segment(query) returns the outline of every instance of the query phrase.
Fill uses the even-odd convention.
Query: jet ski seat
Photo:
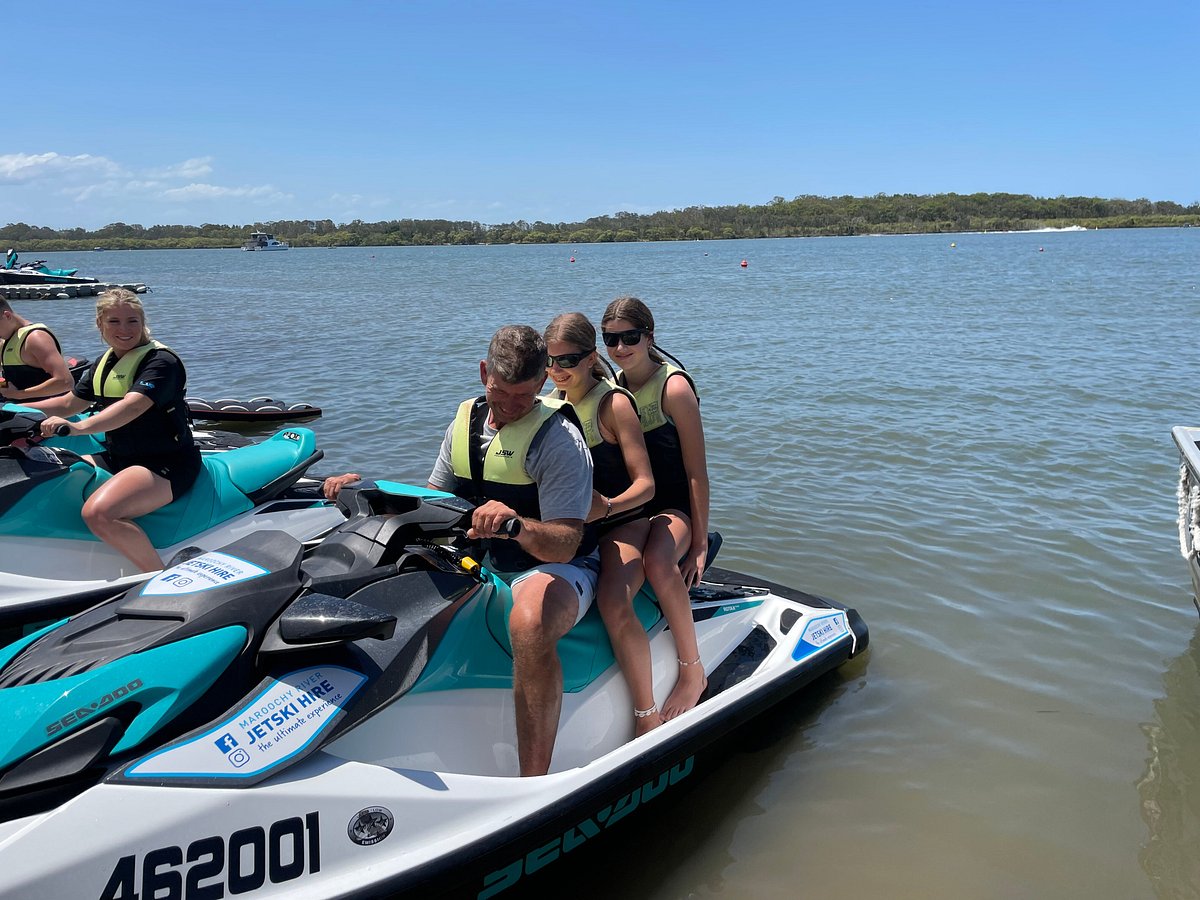
[[[323,454],[315,449],[315,435],[308,429],[298,428],[284,431],[263,442],[204,456],[201,471],[191,490],[173,502],[136,520],[157,549],[177,544],[243,512],[289,488]],[[112,474],[83,462],[74,462],[62,476],[52,480],[33,498],[24,498],[12,506],[0,521],[0,534],[29,535],[80,540],[97,540],[80,516],[81,504]]]
[[[507,625],[512,606],[511,592],[494,590],[479,603],[468,604],[451,623],[451,628],[413,689],[414,693],[451,689],[476,688],[512,688],[512,647]],[[575,693],[583,689],[612,664],[615,657],[597,606],[593,603],[585,615],[558,644],[565,693]],[[651,588],[646,584],[634,598],[634,610],[644,628],[651,630],[663,617]],[[722,542],[720,533],[710,532],[708,562],[714,560]]]

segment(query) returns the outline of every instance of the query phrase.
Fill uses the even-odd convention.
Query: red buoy
[[[572,256],[569,261],[572,263],[573,263],[576,261],[574,256]]]
[[[743,259],[740,264],[741,267],[745,268],[749,265],[748,264],[747,260]]]

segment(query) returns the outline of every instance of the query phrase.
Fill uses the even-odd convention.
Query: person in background
[[[599,540],[600,570],[595,600],[609,633],[614,652],[632,692],[635,737],[645,733],[662,722],[654,699],[649,645],[641,625],[632,612],[632,599],[644,581],[641,553],[650,525],[641,509],[654,495],[654,482],[633,396],[613,383],[598,360],[595,328],[584,314],[576,312],[558,315],[543,332],[548,352],[548,373],[559,397],[570,403],[580,420],[593,463],[592,502],[587,521]]]
[[[105,434],[106,451],[95,462],[114,473],[85,500],[81,515],[93,533],[125,556],[143,573],[162,569],[162,561],[144,531],[133,521],[177,499],[194,484],[203,463],[190,431],[185,401],[186,373],[181,359],[167,346],[151,339],[140,299],[130,290],[114,289],[100,294],[96,306],[96,325],[108,347],[69,394],[28,404],[49,414],[40,425],[43,436],[53,436],[60,427],[73,434]],[[63,418],[95,406],[100,409],[93,415],[72,423]]]
[[[547,376],[546,346],[541,336],[529,326],[508,325],[497,330],[478,369],[485,395],[462,402],[445,435],[427,486],[453,493],[476,504],[468,537],[485,542],[485,565],[512,587],[513,605],[508,622],[513,656],[513,680],[519,772],[525,777],[549,772],[562,704],[563,676],[556,643],[581,619],[593,600],[598,560],[593,548],[581,544],[592,503],[592,462],[569,405],[539,395]],[[346,484],[361,480],[356,472],[325,479],[324,495],[333,500]],[[503,528],[514,517],[521,525],[513,538]]]
[[[667,721],[696,706],[707,684],[691,612],[689,589],[698,583],[706,565],[709,506],[709,483],[698,397],[693,380],[683,369],[668,364],[655,347],[655,323],[649,308],[636,297],[620,297],[608,305],[601,319],[602,337],[610,358],[619,369],[617,384],[633,392],[655,482],[655,494],[645,510],[650,522],[641,552],[645,575],[658,599],[676,643],[679,673],[675,686],[662,705],[662,718]],[[624,622],[621,633],[633,635],[633,629]],[[623,614],[635,619],[630,605]]]
[[[56,337],[44,324],[31,322],[16,313],[6,299],[0,298],[0,397],[7,401],[25,403],[61,395],[71,391],[74,382]]]

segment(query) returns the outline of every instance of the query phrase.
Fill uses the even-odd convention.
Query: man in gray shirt
[[[599,560],[593,546],[581,545],[592,500],[592,460],[570,406],[539,395],[546,378],[547,350],[541,335],[528,326],[504,326],[492,338],[486,360],[479,362],[485,396],[463,402],[447,430],[428,483],[430,488],[450,492],[476,503],[468,536],[486,542],[486,565],[511,586],[514,604],[508,621],[512,652],[518,759],[521,775],[542,775],[549,771],[562,703],[563,677],[556,644],[583,617],[593,600]],[[360,478],[355,472],[326,479],[325,494],[334,498],[341,487]],[[520,524],[514,536],[500,529],[514,517]]]
[[[469,537],[486,540],[490,567],[511,585],[514,598],[509,627],[514,662],[513,677],[519,764],[522,775],[545,774],[549,769],[561,711],[563,676],[555,645],[585,613],[593,600],[598,565],[593,547],[580,547],[592,496],[592,461],[580,431],[558,404],[538,396],[546,380],[546,347],[540,335],[528,326],[503,326],[495,335],[479,371],[486,395],[463,403],[445,436],[428,485],[476,501]],[[500,529],[512,517],[521,523],[515,538],[507,539]]]

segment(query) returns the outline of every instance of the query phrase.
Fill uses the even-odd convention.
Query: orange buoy
[[[743,259],[740,264],[740,266],[744,268],[748,267],[748,263],[747,260]]]

